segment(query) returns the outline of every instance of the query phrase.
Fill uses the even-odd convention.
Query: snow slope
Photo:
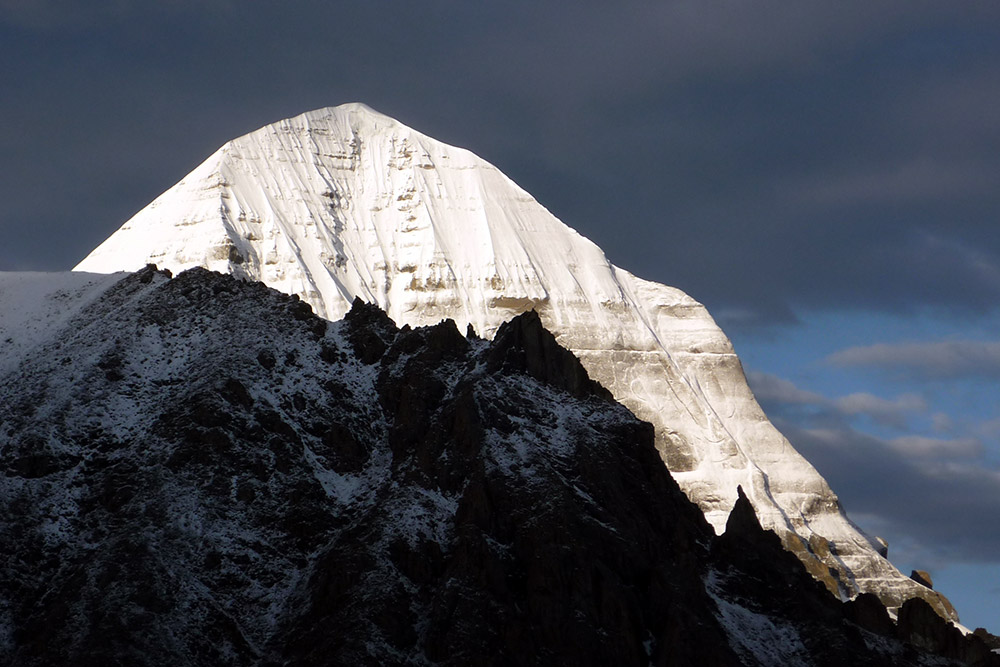
[[[358,103],[313,111],[273,124],[225,144],[196,169],[128,221],[76,267],[76,271],[105,272],[135,270],[150,262],[176,272],[197,265],[255,280],[307,300],[321,316],[334,320],[345,313],[355,296],[380,305],[398,324],[429,325],[447,317],[490,338],[502,322],[533,307],[562,344],[579,356],[590,373],[641,418],[654,423],[658,451],[676,480],[720,532],[742,484],[765,527],[773,528],[818,578],[843,596],[875,591],[891,607],[916,594],[929,600],[942,613],[955,617],[946,600],[900,573],[877,552],[880,545],[851,524],[825,481],[771,424],[752,395],[731,344],[702,305],[678,289],[643,280],[611,264],[597,246],[567,226],[493,166],[466,150],[442,144]]]
[[[14,369],[30,350],[48,343],[70,319],[123,276],[79,273],[0,272],[0,376]]]

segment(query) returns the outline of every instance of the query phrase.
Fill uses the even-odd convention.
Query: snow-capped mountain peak
[[[443,144],[359,103],[316,110],[270,125],[225,144],[186,177],[142,210],[79,264],[77,270],[99,272],[137,269],[150,262],[177,272],[197,265],[255,280],[305,299],[324,318],[343,316],[356,296],[379,305],[399,324],[429,325],[448,317],[490,338],[512,316],[534,308],[562,345],[573,350],[590,373],[641,418],[654,423],[658,451],[676,479],[718,532],[722,530],[742,485],[765,527],[776,529],[783,541],[830,589],[846,596],[873,590],[891,607],[914,595],[928,598],[943,614],[955,616],[945,599],[902,575],[878,553],[879,545],[849,522],[825,481],[771,424],[752,396],[731,344],[702,305],[679,290],[638,278],[611,264],[597,246],[568,227],[493,166],[466,150]]]

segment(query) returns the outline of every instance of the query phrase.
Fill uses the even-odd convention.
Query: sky
[[[601,246],[613,262],[637,275],[681,288],[705,304],[733,341],[757,397],[774,422],[828,480],[856,524],[889,540],[889,558],[902,570],[923,569],[955,604],[965,625],[1000,631],[1000,91],[1000,2],[697,0],[598,2],[317,1],[139,0],[0,0],[0,270],[67,271],[131,216],[230,139],[304,110],[360,101],[444,142],[468,148],[494,164],[565,222]]]

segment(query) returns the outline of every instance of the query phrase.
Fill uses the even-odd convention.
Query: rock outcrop
[[[377,308],[357,302],[342,322],[323,321],[297,298],[197,268],[175,277],[148,268],[117,283],[22,357],[15,370],[0,376],[0,660],[10,665],[263,665],[286,664],[595,665],[944,664],[928,654],[956,648],[919,606],[907,607],[900,626],[907,645],[855,620],[760,523],[742,492],[724,536],[717,536],[658,460],[653,430],[607,396],[529,313],[514,320],[491,342],[461,335],[451,320],[421,329],[399,328]]]
[[[930,589],[933,589],[933,581],[930,574],[923,570],[912,570],[910,576],[911,579],[924,586]]]

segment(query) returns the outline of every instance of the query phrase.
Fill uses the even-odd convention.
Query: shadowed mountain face
[[[720,538],[661,465],[651,427],[614,402],[530,312],[502,325],[491,342],[460,334],[451,321],[420,329],[398,328],[379,308],[357,302],[340,323],[318,319],[300,299],[198,268],[172,278],[149,267],[105,289],[0,378],[0,662],[13,665],[544,664],[606,665],[939,664],[927,651],[989,662],[968,639],[953,637],[927,605],[912,607],[898,631],[876,600],[863,609],[838,602],[758,522],[749,500],[743,496]]]
[[[653,425],[656,445],[664,464],[714,528],[721,533],[741,485],[765,528],[776,530],[782,540],[833,593],[846,597],[872,591],[893,608],[914,595],[926,598],[944,618],[958,618],[945,597],[899,573],[879,552],[882,545],[853,526],[824,479],[771,424],[751,393],[732,345],[703,306],[680,290],[641,279],[610,263],[599,248],[563,223],[489,163],[467,151],[440,143],[358,103],[304,113],[228,142],[191,173],[133,217],[78,265],[80,271],[135,270],[150,262],[175,272],[199,266],[258,281],[307,301],[322,317],[342,317],[356,297],[379,305],[399,324],[427,327],[447,317],[492,339],[504,321],[534,308],[544,324],[620,402]],[[666,259],[678,249],[663,248]]]

